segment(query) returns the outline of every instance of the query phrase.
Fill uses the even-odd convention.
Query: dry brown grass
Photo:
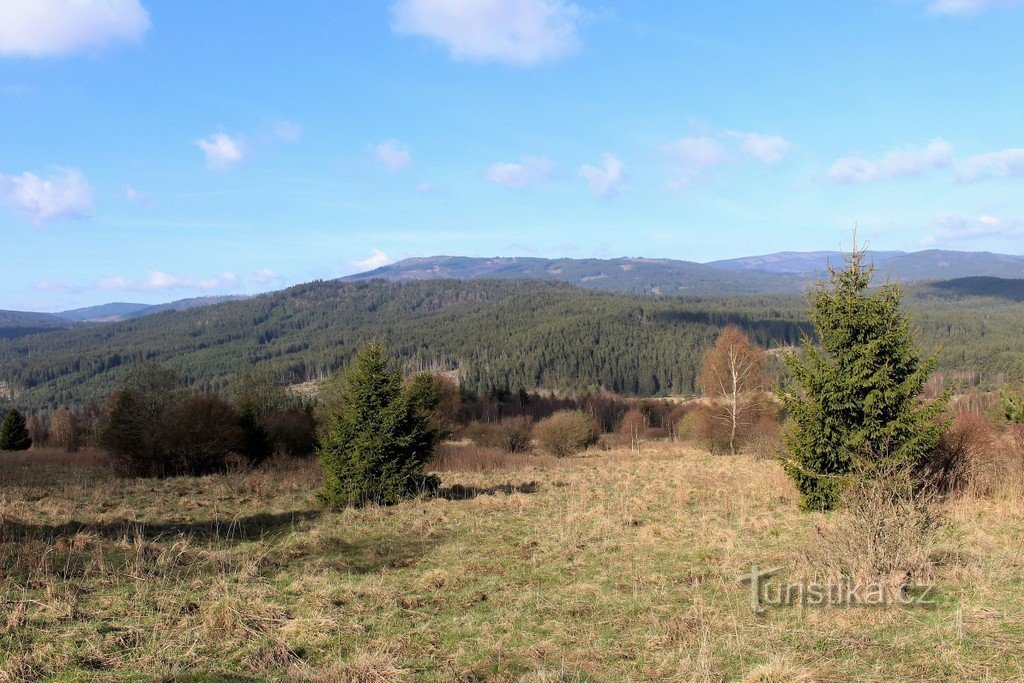
[[[435,456],[426,468],[430,472],[474,472],[541,467],[545,468],[559,466],[560,459],[543,454],[525,453],[513,453],[501,448],[481,446],[470,443],[444,443],[439,446]]]
[[[776,463],[749,456],[721,457],[676,444],[659,443],[638,454],[619,449],[566,460],[523,455],[482,466],[478,455],[460,449],[458,467],[438,468],[446,496],[416,499],[392,507],[322,512],[312,500],[319,477],[315,461],[284,462],[257,471],[164,480],[88,479],[61,469],[47,488],[36,482],[5,486],[0,500],[0,680],[151,680],[440,681],[777,681],[1020,680],[1024,667],[1017,654],[1024,630],[1019,594],[1023,574],[1024,503],[1008,499],[959,496],[941,503],[950,524],[936,536],[931,559],[942,599],[934,609],[776,608],[757,616],[737,578],[753,565],[784,567],[779,581],[800,578],[808,551],[821,542],[817,529],[843,524],[843,516],[798,512],[793,487]]]

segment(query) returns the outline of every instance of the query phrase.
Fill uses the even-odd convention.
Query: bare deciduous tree
[[[729,451],[735,454],[737,435],[740,427],[746,424],[756,411],[752,409],[754,396],[767,386],[767,378],[764,371],[767,356],[762,349],[750,340],[738,326],[729,325],[722,331],[715,344],[703,357],[697,382],[704,395],[711,398],[724,409],[713,413],[726,423],[729,430]]]

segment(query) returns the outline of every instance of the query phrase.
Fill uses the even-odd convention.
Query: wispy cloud
[[[486,179],[496,184],[515,189],[526,189],[547,181],[552,175],[554,168],[553,162],[545,157],[522,156],[519,162],[502,162],[491,165],[485,172]]]
[[[987,179],[1017,176],[1024,176],[1024,148],[1009,148],[1004,150],[986,153],[970,157],[958,164],[956,174],[958,179],[965,182],[969,182]]]
[[[934,231],[921,240],[922,246],[932,246],[972,241],[988,238],[1018,239],[1024,237],[1024,220],[1016,219],[1002,219],[989,215],[982,215],[978,217],[968,217],[959,215],[945,214],[936,218],[934,225]]]
[[[210,134],[207,138],[197,140],[193,143],[204,153],[206,163],[208,168],[221,171],[226,170],[244,161],[249,157],[242,140],[221,132]]]
[[[371,254],[367,259],[349,261],[348,265],[357,272],[372,270],[392,263],[394,261],[385,253],[378,249],[373,249]]]
[[[724,163],[726,156],[725,150],[719,142],[708,136],[702,135],[682,138],[662,145],[660,151],[672,161],[673,169],[676,176],[669,184],[670,189],[685,189],[695,180],[700,177],[709,169]]]
[[[583,165],[580,170],[580,175],[587,179],[591,193],[602,198],[612,198],[621,192],[625,174],[625,166],[615,154],[607,153],[602,156],[601,167]]]
[[[1021,0],[928,0],[927,10],[930,14],[952,16],[972,16],[996,9],[1013,7],[1023,4]]]
[[[15,176],[0,174],[0,203],[5,204],[40,227],[53,220],[83,218],[93,206],[93,192],[91,186],[85,177],[78,169],[57,166],[47,178],[28,172]]]
[[[392,5],[392,30],[399,35],[416,35],[431,39],[444,45],[453,59],[486,62],[491,61],[520,66],[531,66],[562,57],[577,50],[579,46],[578,25],[583,13],[575,4],[561,0],[400,0]]]
[[[124,291],[139,292],[189,289],[207,291],[217,290],[236,285],[239,279],[235,273],[227,271],[218,276],[199,278],[191,276],[178,274],[171,274],[158,270],[151,270],[145,280],[136,280],[120,277],[104,277],[97,280],[92,284],[92,289],[108,291]]]
[[[374,157],[388,172],[395,173],[405,170],[413,166],[412,150],[409,146],[394,139],[389,139],[371,147]]]
[[[0,55],[23,55],[36,57],[67,54],[84,50],[98,49],[119,41],[139,41],[150,26],[149,15],[138,0],[3,0],[0,4]]]
[[[729,131],[729,135],[739,140],[741,152],[756,159],[762,163],[771,165],[779,163],[791,147],[791,143],[781,136],[761,134],[750,132]]]
[[[675,177],[667,184],[670,189],[681,190],[688,188],[695,181],[707,175],[716,167],[740,161],[745,158],[767,165],[778,164],[792,146],[789,141],[778,135],[728,130],[685,137],[662,144],[658,151],[670,160]]]
[[[282,280],[282,276],[272,269],[264,268],[257,271],[249,278],[252,283],[263,285]]]
[[[923,148],[909,148],[889,151],[879,158],[874,160],[859,156],[848,156],[837,159],[827,171],[827,177],[840,183],[862,183],[911,176],[918,176],[930,170],[950,167],[954,161],[952,145],[941,139],[936,139]]]

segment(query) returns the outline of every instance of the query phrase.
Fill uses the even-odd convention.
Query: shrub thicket
[[[213,395],[188,395],[174,371],[154,363],[144,363],[132,369],[124,386],[112,394],[108,401],[108,416],[100,431],[98,441],[108,451],[115,470],[123,476],[157,476],[200,475],[223,470],[227,467],[231,456],[240,452],[244,441],[238,412],[230,404]]]

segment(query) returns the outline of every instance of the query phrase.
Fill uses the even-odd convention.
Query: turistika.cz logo
[[[788,606],[815,607],[837,606],[844,607],[881,607],[886,606],[915,607],[927,607],[935,604],[934,587],[930,585],[906,585],[896,589],[879,582],[859,582],[851,580],[834,582],[802,581],[787,584],[770,582],[783,568],[762,569],[754,565],[749,573],[739,577],[739,582],[750,587],[750,603],[754,613],[764,613],[767,607],[784,607]]]

